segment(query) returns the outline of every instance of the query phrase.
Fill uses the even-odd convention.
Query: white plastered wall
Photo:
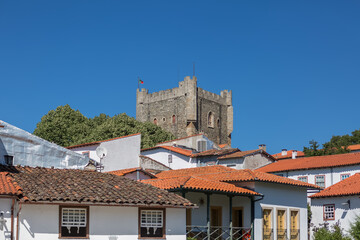
[[[196,162],[192,163],[193,162],[191,158],[162,148],[158,148],[154,149],[148,150],[142,152],[141,154],[145,156],[149,157],[175,170],[176,169],[180,169],[187,168],[196,167]],[[168,155],[172,155],[172,163],[168,164]]]
[[[254,227],[255,240],[261,240],[263,233],[263,228],[262,209],[266,208],[272,210],[272,225],[274,232],[274,239],[278,238],[277,237],[276,232],[277,227],[276,214],[277,209],[286,210],[286,222],[288,238],[290,239],[290,211],[299,211],[299,217],[298,221],[300,232],[300,240],[307,240],[307,192],[306,188],[286,185],[280,184],[266,183],[262,183],[258,182],[260,183],[255,183],[255,191],[262,193],[265,196],[264,199],[255,203],[255,229]]]
[[[100,162],[100,158],[96,154],[96,147],[104,147],[107,151],[107,155],[103,158],[102,163],[104,166],[104,172],[117,170],[136,167],[140,166],[139,160],[141,139],[141,134],[136,134],[138,135],[134,135],[113,140],[109,141],[102,142],[98,144],[88,146],[84,146],[76,148],[70,149],[76,152],[81,154],[84,152],[89,152],[90,158],[96,160],[94,161]]]
[[[312,220],[311,222],[313,226],[311,229],[311,233],[313,234],[313,227],[318,227],[322,224],[326,222],[331,226],[338,222],[339,222],[341,227],[345,230],[345,234],[350,229],[350,225],[355,219],[357,215],[360,216],[360,206],[359,195],[354,196],[334,197],[321,198],[317,198],[311,199],[312,211]],[[324,221],[324,204],[335,204],[335,220],[330,220]],[[350,200],[350,210],[347,204],[343,204]]]
[[[138,207],[101,206],[89,206],[89,237],[93,240],[99,240],[138,239]],[[28,240],[32,239],[41,240],[54,240],[59,238],[59,205],[35,204],[23,204],[20,214],[19,239],[24,239]],[[186,230],[185,226],[186,212],[184,208],[166,208],[166,239],[173,240],[186,240]]]
[[[0,201],[0,213],[3,213],[4,220],[6,221],[4,224],[0,223],[0,240],[10,240],[11,238],[11,211],[12,199],[10,198],[1,198]]]

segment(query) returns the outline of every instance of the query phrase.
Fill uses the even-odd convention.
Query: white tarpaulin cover
[[[16,165],[30,166],[34,167],[38,166],[43,167],[82,169],[89,163],[89,158],[83,155],[79,154],[53,143],[49,142],[30,133],[16,127],[1,120],[0,121],[0,163],[5,164],[5,155],[13,156],[13,164]]]

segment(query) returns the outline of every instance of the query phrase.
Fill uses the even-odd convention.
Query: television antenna
[[[103,163],[101,162],[103,162],[103,158],[107,155],[107,149],[103,147],[100,146],[96,148],[96,153],[99,158],[100,158],[100,168],[99,166],[100,173],[102,169],[104,169]]]

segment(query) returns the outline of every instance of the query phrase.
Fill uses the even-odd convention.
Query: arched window
[[[220,125],[220,119],[217,119],[217,126],[219,129]]]
[[[172,123],[175,124],[176,122],[176,116],[174,115],[172,115]]]
[[[209,112],[208,115],[208,127],[212,127],[213,129],[214,125],[214,116],[213,112]]]
[[[154,118],[153,122],[156,126],[158,124],[157,121],[157,120],[158,119]]]

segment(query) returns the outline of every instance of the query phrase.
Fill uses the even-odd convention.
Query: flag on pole
[[[140,84],[143,84],[144,83],[140,78],[139,76],[138,78],[138,89],[140,89]]]

